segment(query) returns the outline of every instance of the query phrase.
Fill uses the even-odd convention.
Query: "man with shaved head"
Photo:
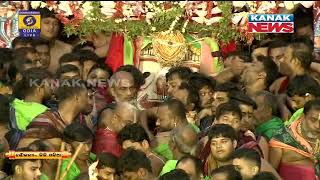
[[[173,129],[170,134],[170,138],[169,145],[170,149],[172,152],[173,156],[173,160],[168,160],[162,170],[160,174],[160,176],[175,169],[177,163],[179,159],[180,159],[186,155],[193,155],[195,151],[197,142],[197,134],[195,130],[191,127],[187,125],[183,126],[180,126]]]
[[[117,142],[118,134],[122,128],[129,124],[136,122],[137,112],[136,108],[128,102],[119,102],[115,105],[114,109],[110,109],[110,108],[105,110],[101,113],[98,128],[96,132],[96,136],[95,140],[93,144],[92,151],[96,153],[111,153],[118,157],[120,157],[122,150],[121,145]]]

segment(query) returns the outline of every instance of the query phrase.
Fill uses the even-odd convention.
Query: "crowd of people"
[[[248,49],[242,48],[223,57],[224,69],[215,75],[211,75],[194,72],[188,67],[184,66],[171,67],[165,75],[165,81],[158,81],[156,89],[162,92],[161,98],[146,101],[145,109],[137,105],[137,97],[150,73],[143,73],[134,65],[126,65],[119,67],[114,72],[105,62],[108,47],[106,38],[101,34],[92,35],[85,44],[69,44],[60,40],[60,24],[51,11],[45,9],[41,10],[41,38],[15,38],[12,43],[12,48],[0,48],[0,152],[4,153],[10,150],[25,151],[70,151],[74,157],[60,160],[12,159],[0,158],[0,179],[24,180],[89,179],[89,170],[92,164],[98,160],[96,170],[97,178],[103,180],[200,180],[204,179],[219,180],[316,180],[320,172],[319,160],[320,156],[320,66],[313,58],[313,22],[308,13],[308,9],[300,8],[300,13],[295,16],[295,34],[267,36]]]

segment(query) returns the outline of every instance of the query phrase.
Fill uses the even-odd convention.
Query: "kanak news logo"
[[[250,14],[248,18],[248,32],[253,33],[294,33],[294,15],[292,14]]]

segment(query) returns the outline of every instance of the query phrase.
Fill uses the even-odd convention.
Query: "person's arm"
[[[273,168],[269,162],[268,162],[263,158],[261,158],[261,168],[260,170],[261,172],[264,171],[272,173],[275,177],[276,176],[278,180],[281,180],[282,179],[275,169]]]
[[[158,107],[154,107],[147,110],[144,110],[139,113],[139,118],[141,126],[145,129],[151,141],[155,138],[154,137],[153,133],[149,130],[148,123],[148,117],[157,117],[157,111]]]
[[[265,137],[261,136],[259,141],[258,143],[260,148],[261,148],[264,158],[265,159],[269,159],[269,146],[267,140],[266,141]]]
[[[280,94],[276,97],[279,97],[277,98],[278,108],[280,112],[281,116],[281,117],[283,120],[284,121],[290,120],[289,119],[291,116],[292,115],[290,111],[287,106],[287,95],[285,94]]]
[[[281,162],[281,161],[283,154],[283,150],[281,148],[277,148],[271,147],[270,150],[269,157],[269,161],[272,166],[275,170],[277,170]]]
[[[234,76],[234,74],[233,74],[231,69],[230,68],[226,68],[226,69],[222,71],[218,74],[215,76],[214,77],[215,80],[219,83],[224,83],[230,81]]]

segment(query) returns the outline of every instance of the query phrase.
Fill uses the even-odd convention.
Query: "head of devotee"
[[[257,105],[257,109],[254,110],[253,115],[254,119],[253,123],[256,127],[268,121],[274,117],[279,117],[278,105],[275,102],[277,101],[277,97],[273,94],[267,91],[263,91],[256,93],[253,97],[253,98]]]
[[[186,67],[178,66],[180,67],[174,67],[169,69],[168,73],[166,74],[167,90],[169,96],[171,96],[173,92],[177,90],[181,84],[183,82],[187,82],[189,77],[192,72],[192,71],[190,68]]]
[[[152,173],[152,168],[150,160],[147,157],[142,151],[133,149],[134,148],[130,148],[125,151],[121,156],[119,160],[118,168],[121,175],[121,179],[126,180],[149,180]]]
[[[139,150],[140,150],[146,153],[150,150],[150,140],[148,135],[144,128],[140,125],[136,123],[132,124],[129,124],[124,127],[119,133],[118,135],[119,143],[120,144],[122,145],[123,149],[133,148]]]
[[[240,148],[235,151],[233,155],[233,164],[236,168],[241,174],[243,179],[245,180],[249,180],[251,179],[260,172],[261,164],[261,158],[259,154],[256,150],[252,149]]]
[[[304,75],[296,76],[289,82],[286,94],[289,96],[289,105],[291,109],[295,111],[303,107],[305,103],[316,98],[320,96],[320,86],[318,83],[312,76],[306,74]]]
[[[41,165],[41,160],[37,159],[15,159],[14,161],[13,159],[11,166],[12,166],[13,174],[13,179],[22,180],[29,180],[40,179],[41,173],[41,169],[40,171]],[[32,149],[28,148],[19,148],[21,149],[17,149],[17,151],[32,151]]]
[[[33,39],[32,44],[32,45],[36,50],[37,51],[40,58],[41,67],[45,69],[49,68],[51,56],[50,55],[50,46],[49,41],[42,39]]]
[[[215,111],[217,107],[221,104],[228,102],[230,99],[230,93],[234,91],[238,92],[239,91],[236,84],[231,82],[227,82],[225,83],[217,83],[214,89],[213,98],[213,108],[211,108]]]
[[[159,178],[159,180],[173,180],[171,179],[180,180],[191,180],[191,179],[185,171],[181,169],[175,169],[171,171],[167,173],[166,173]]]
[[[110,83],[109,85],[111,92],[111,93],[115,99],[116,102],[133,102],[135,99],[137,95],[137,88],[136,90],[134,79],[131,73],[124,71],[120,71],[115,73],[114,73],[110,79]]]
[[[210,130],[208,135],[211,142],[210,146],[211,150],[211,154],[215,160],[219,161],[224,162],[228,161],[232,159],[232,155],[235,150],[237,146],[237,136],[235,131],[231,126],[224,124],[218,124],[213,126]]]
[[[99,159],[99,162],[97,166],[98,174],[98,178],[101,180],[115,180],[116,178],[116,174],[118,159],[117,157],[110,153],[100,153],[102,154],[97,154],[97,159]]]
[[[171,132],[169,144],[170,150],[172,151],[174,158],[178,158],[177,159],[185,155],[192,154],[190,155],[194,154],[195,150],[195,147],[197,143],[197,134],[193,128],[187,125],[186,126],[182,126],[174,128]]]
[[[88,114],[92,113],[93,105],[93,100],[92,102],[93,95],[91,91],[86,87],[87,83],[79,79],[66,79],[68,80],[63,80],[59,82],[59,87],[56,89],[55,94],[56,97],[59,102],[59,104],[69,104],[73,106],[79,113]]]
[[[250,64],[244,71],[244,72],[241,77],[241,81],[245,87],[245,90],[249,93],[255,92],[267,89],[276,79],[278,75],[278,68],[274,61],[271,58],[262,56],[258,56],[256,61]]]
[[[80,79],[80,71],[78,67],[74,65],[68,64],[61,66],[57,69],[56,76],[57,78],[61,80],[66,79]]]
[[[242,128],[253,128],[250,130],[254,129],[254,120],[253,113],[254,111],[257,107],[256,103],[247,95],[244,92],[240,91],[234,91],[230,93],[230,99],[236,102],[239,106],[242,113],[242,115],[241,124]]]
[[[211,173],[211,180],[242,180],[242,177],[240,173],[236,169],[233,165],[225,165],[227,166],[222,166],[213,170]]]
[[[184,105],[187,111],[192,111],[197,107],[199,100],[198,92],[190,85],[184,82],[183,82],[178,89],[174,92],[172,94],[173,97],[181,101]]]
[[[225,124],[229,125],[234,128],[235,131],[238,132],[240,131],[242,117],[242,113],[240,108],[238,104],[237,103],[233,101],[229,101],[229,102],[219,105],[216,110],[216,118],[214,123],[217,124]]]
[[[304,115],[305,117],[303,121],[302,120],[301,129],[302,133],[306,134],[306,136],[310,139],[311,139],[315,140],[320,138],[320,100],[318,97],[317,99],[307,102],[304,106]]]
[[[40,37],[49,41],[51,41],[57,38],[59,34],[60,28],[60,23],[58,19],[55,16],[54,12],[46,8],[37,8],[39,9],[36,9],[40,11],[41,19],[41,30]]]
[[[215,81],[214,81],[208,77],[207,77],[204,75],[197,73],[192,73],[194,74],[190,75],[188,83],[189,83],[195,88],[198,93],[199,97],[199,102],[198,104],[199,108],[203,109],[206,108],[211,108],[212,106]]]
[[[176,169],[181,169],[183,170],[189,175],[190,179],[191,180],[197,180],[203,178],[203,172],[202,174],[203,165],[200,159],[197,158],[191,155],[185,155],[177,162]]]
[[[160,131],[164,131],[163,132],[172,130],[173,128],[184,124],[187,124],[186,115],[186,110],[183,104],[183,103],[178,100],[174,99],[168,99],[159,106],[157,114],[158,119],[157,120],[156,124],[159,128]]]

